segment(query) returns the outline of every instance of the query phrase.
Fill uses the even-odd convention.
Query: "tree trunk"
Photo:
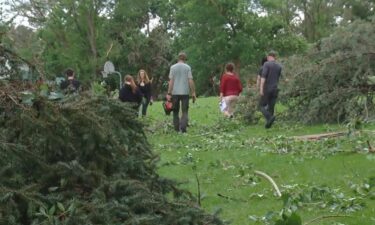
[[[241,63],[240,59],[235,59],[233,62],[235,66],[235,72],[239,77],[240,75]]]
[[[97,51],[96,35],[95,22],[95,15],[93,15],[93,11],[95,10],[89,10],[88,14],[87,15],[88,33],[87,33],[91,51],[93,64],[92,67],[92,72],[96,73],[97,63],[98,63],[97,56],[98,56]]]

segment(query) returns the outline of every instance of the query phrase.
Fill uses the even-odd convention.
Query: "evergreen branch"
[[[12,189],[2,186],[0,186],[0,193],[13,193],[18,195],[26,199],[30,202],[33,202],[39,205],[40,206],[45,206],[45,204],[43,202],[33,196],[39,196],[40,194],[36,192],[30,192],[30,189],[38,189],[39,187],[38,185],[34,184],[33,184],[23,187],[23,188],[18,190],[14,189]]]
[[[244,203],[249,202],[243,199],[235,198],[223,195],[219,193],[217,193],[217,197],[218,196],[225,199],[238,202],[246,202]]]

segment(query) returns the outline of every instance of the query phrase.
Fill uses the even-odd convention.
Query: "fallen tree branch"
[[[276,192],[278,197],[281,197],[282,195],[277,185],[271,177],[265,173],[261,171],[256,171],[258,170],[254,171],[255,174],[262,177],[266,179],[271,183],[274,188]]]
[[[303,224],[304,225],[308,225],[314,223],[318,221],[325,220],[323,219],[337,218],[350,217],[352,216],[342,215],[330,215],[326,216],[321,216],[313,219]]]
[[[108,60],[108,57],[113,47],[113,42],[112,42],[109,48],[106,53],[106,57]]]
[[[225,199],[238,202],[249,202],[243,199],[240,199],[227,196],[223,195],[219,193],[217,193],[217,197],[218,196]]]
[[[325,138],[330,138],[343,136],[349,133],[345,131],[341,132],[334,132],[319,134],[308,135],[298,136],[297,136],[292,137],[297,140],[319,140]]]

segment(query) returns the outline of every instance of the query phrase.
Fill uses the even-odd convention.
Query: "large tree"
[[[106,1],[86,0],[82,1],[68,0],[49,1],[45,0],[31,0],[27,1],[13,0],[16,11],[29,18],[29,20],[37,29],[43,49],[41,57],[45,63],[44,67],[47,73],[53,76],[60,74],[66,67],[72,67],[76,69],[80,79],[89,81],[96,78],[106,60],[112,60],[119,72],[135,74],[140,68],[145,68],[154,78],[155,86],[160,87],[168,72],[168,68],[175,60],[175,55],[182,50],[188,51],[189,63],[192,64],[199,88],[203,92],[209,76],[213,74],[221,74],[223,65],[228,61],[232,61],[236,64],[238,72],[243,68],[253,65],[270,49],[278,50],[282,54],[289,54],[297,50],[303,49],[304,43],[301,38],[293,34],[286,21],[280,20],[276,17],[258,15],[258,5],[250,1],[209,0],[201,1],[194,0],[182,1],[177,0],[171,1],[162,0],[154,1],[149,0],[135,1]]]
[[[246,67],[256,64],[265,53],[271,49],[277,50],[284,55],[298,51],[304,48],[304,43],[303,38],[299,37],[291,32],[287,27],[284,22],[272,17],[258,15],[257,9],[257,5],[251,1],[231,0],[210,0],[200,1],[196,0],[182,1],[175,0],[175,4],[179,10],[176,13],[176,39],[174,43],[174,49],[185,50],[188,54],[188,58],[189,62],[193,67],[194,72],[198,79],[198,86],[201,91],[205,88],[209,77],[212,75],[220,75],[223,69],[223,65],[229,61],[235,62],[237,72],[243,77],[247,76],[249,72]],[[244,72],[241,72],[241,68],[245,68]]]

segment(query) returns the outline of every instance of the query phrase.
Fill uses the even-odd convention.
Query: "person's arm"
[[[259,89],[260,87],[261,79],[261,75],[259,74],[257,75],[256,88]]]
[[[151,102],[151,91],[152,93],[151,87],[151,83],[147,83],[149,84],[145,84],[147,85],[146,90],[146,96],[145,96],[149,102],[150,100]]]
[[[173,90],[174,81],[175,80],[171,79],[170,80],[168,83],[168,89],[166,97],[169,102],[171,99],[172,92]]]
[[[220,95],[219,100],[222,101],[224,91],[225,83],[225,78],[224,76],[226,75],[222,75],[220,82]]]
[[[196,98],[195,86],[194,82],[192,78],[189,78],[189,84],[191,95],[192,95],[193,103],[195,102]]]
[[[153,104],[152,89],[152,84],[150,81],[149,86],[149,104],[152,105]]]
[[[260,83],[260,87],[259,92],[262,97],[264,94],[264,90],[265,78],[262,77]]]
[[[260,85],[259,92],[262,97],[264,94],[264,89],[266,80],[269,70],[268,64],[267,62],[263,65],[262,70],[260,82]]]
[[[139,88],[137,86],[136,90],[135,95],[137,103],[137,104],[141,104],[143,96],[143,95]]]

